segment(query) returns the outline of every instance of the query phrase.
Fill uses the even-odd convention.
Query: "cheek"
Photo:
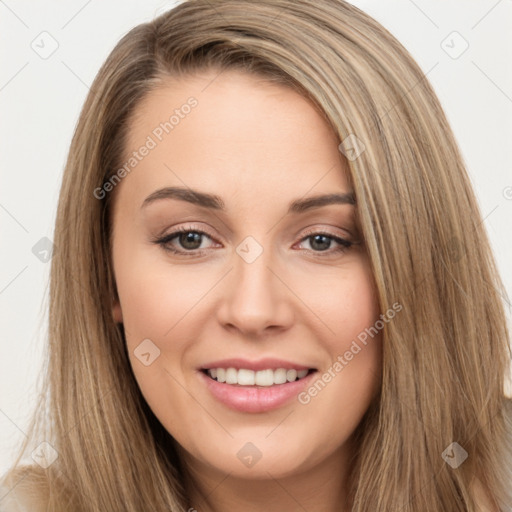
[[[375,326],[381,326],[378,299],[369,265],[365,259],[361,259],[361,264],[352,266],[350,271],[343,275],[339,274],[324,289],[323,293],[318,292],[309,295],[309,303],[326,328],[323,332],[328,333],[322,338],[323,344],[330,356],[331,363],[319,376],[320,382],[304,398],[303,404],[309,403],[310,399],[318,405],[323,404],[327,411],[333,404],[342,404],[348,416],[354,419],[360,418],[368,406],[379,385],[382,362],[382,329]]]
[[[183,418],[190,404],[190,398],[183,390],[179,383],[183,382],[182,374],[191,340],[194,336],[189,332],[190,328],[188,321],[193,315],[194,306],[205,292],[204,286],[168,266],[164,269],[148,263],[143,258],[134,258],[124,261],[117,260],[116,276],[123,317],[123,322],[128,352],[134,375],[141,392],[149,406],[159,419],[166,419],[165,427],[173,431],[182,426],[174,415],[168,415],[169,404],[180,413],[176,416]]]
[[[331,277],[326,279],[316,280],[314,288],[308,278],[307,288],[302,289],[302,295],[307,298],[307,304],[326,328],[328,343],[337,351],[342,350],[344,346],[366,329],[374,324],[379,316],[379,305],[373,279],[367,261],[363,259],[357,264],[353,265],[346,271],[333,273]]]
[[[116,272],[116,279],[123,317],[123,323],[132,343],[139,338],[153,338],[161,340],[172,333],[182,322],[198,303],[211,286],[212,276],[206,271],[197,270],[193,272],[191,266],[182,269],[162,261],[162,258],[156,259],[153,255],[156,251],[134,252],[129,256],[124,256],[121,244],[114,260]]]
[[[147,247],[128,250],[129,246],[120,235],[114,248],[114,268],[128,352],[135,377],[143,394],[153,410],[158,410],[158,403],[166,400],[162,395],[162,389],[179,391],[179,387],[170,375],[179,377],[187,365],[187,360],[192,340],[197,339],[202,323],[199,318],[204,312],[207,302],[205,296],[219,278],[210,268],[199,269],[191,265],[176,266],[167,261],[156,251],[148,251]],[[148,352],[150,356],[140,357]]]
[[[299,402],[307,413],[304,417],[305,429],[326,440],[321,452],[327,454],[343,444],[356,429],[379,389],[382,363],[382,331],[373,329],[380,314],[372,277],[366,266],[362,266],[348,276],[333,282],[325,295],[316,297],[318,310],[321,318],[329,327],[328,334],[323,339],[324,345],[330,356],[330,363],[299,397]]]

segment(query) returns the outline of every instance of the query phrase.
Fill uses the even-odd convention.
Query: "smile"
[[[273,369],[265,369],[257,371],[243,368],[239,369],[231,367],[227,368],[214,368],[205,370],[208,376],[219,383],[225,383],[230,385],[245,386],[257,386],[268,387],[297,381],[307,376],[313,370],[303,369],[287,369],[283,368]]]
[[[211,361],[198,368],[198,375],[206,392],[219,404],[241,413],[265,413],[289,405],[310,385],[318,370],[299,363],[280,359],[268,358],[257,361],[237,358]]]

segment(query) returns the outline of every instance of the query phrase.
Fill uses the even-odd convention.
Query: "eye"
[[[302,238],[301,243],[308,242],[309,248],[305,248],[309,251],[317,253],[325,252],[329,254],[341,252],[348,250],[354,243],[350,241],[326,232],[314,232],[306,234],[308,235]]]
[[[165,250],[177,254],[188,256],[201,255],[204,249],[209,248],[203,244],[207,240],[213,241],[212,237],[209,234],[202,230],[196,229],[192,226],[183,226],[164,236],[155,240],[154,243],[158,244]]]

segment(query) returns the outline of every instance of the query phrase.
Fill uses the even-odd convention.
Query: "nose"
[[[285,330],[294,323],[293,294],[286,285],[286,279],[276,262],[271,261],[270,251],[264,251],[256,260],[249,263],[236,253],[234,255],[234,269],[227,275],[222,292],[221,306],[217,309],[217,319],[225,329],[235,331],[248,337],[259,337],[267,335],[272,331],[277,332]]]

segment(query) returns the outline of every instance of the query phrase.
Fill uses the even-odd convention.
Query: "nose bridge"
[[[265,251],[261,245],[261,250],[250,242],[244,242],[237,247],[236,251],[237,255],[234,259],[234,276],[236,289],[242,297],[255,295],[273,295],[272,289],[273,285],[270,278],[272,274],[269,269],[272,267],[272,251],[268,247]]]
[[[236,255],[234,259],[234,267],[233,283],[235,288],[233,292],[240,304],[245,304],[246,307],[254,308],[254,312],[259,310],[262,312],[266,309],[270,309],[274,303],[276,290],[269,267],[272,268],[272,251],[270,247],[263,248],[263,246],[252,237],[247,237],[236,249]]]
[[[228,286],[223,297],[223,303],[219,311],[219,320],[225,324],[230,324],[242,331],[258,332],[270,326],[281,327],[289,324],[292,318],[290,305],[287,299],[285,288],[270,269],[276,267],[273,251],[269,248],[265,247],[252,237],[247,237],[236,248],[236,252],[233,256],[233,270],[230,277]]]

